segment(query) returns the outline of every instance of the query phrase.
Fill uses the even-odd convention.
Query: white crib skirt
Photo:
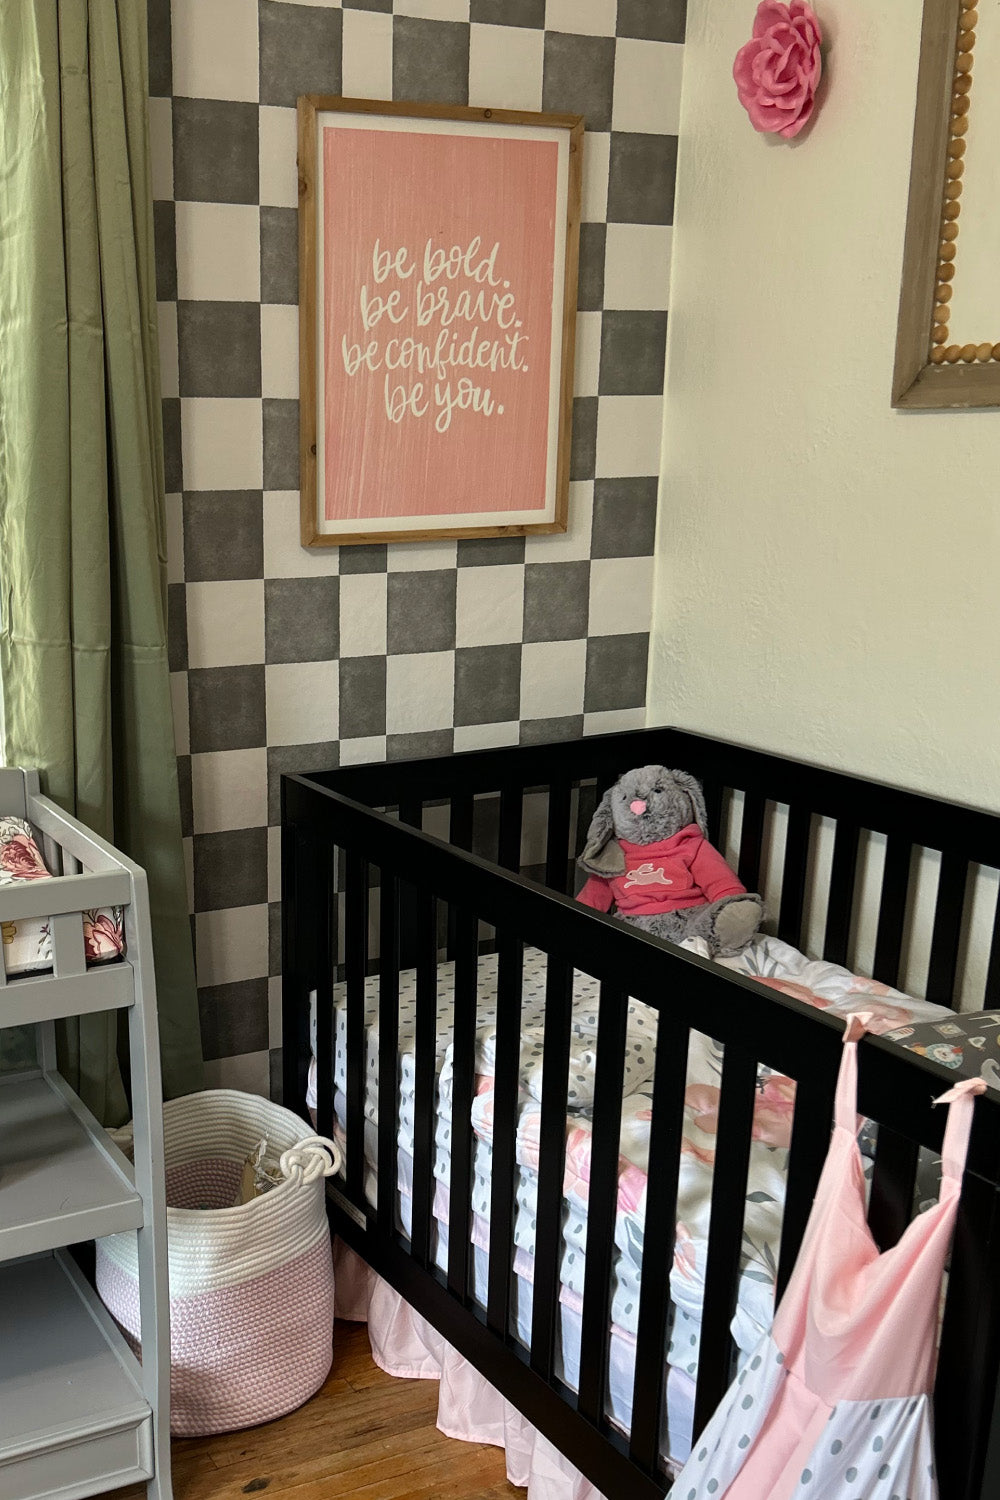
[[[437,1428],[449,1438],[504,1448],[508,1481],[527,1490],[527,1500],[606,1500],[602,1494],[415,1310],[338,1238],[334,1240],[335,1316],[348,1321],[367,1322],[372,1357],[383,1371],[397,1378],[434,1379],[440,1381]],[[667,1382],[667,1420],[673,1430],[690,1434],[693,1416],[694,1384],[682,1372],[670,1367]],[[676,1472],[688,1449],[685,1441],[683,1455],[674,1450],[669,1468]]]
[[[437,1425],[446,1437],[504,1448],[509,1482],[527,1489],[527,1500],[605,1500],[604,1496],[399,1295],[339,1239],[334,1242],[336,1317],[367,1322],[373,1360],[387,1373],[396,1377],[434,1379],[440,1382]]]

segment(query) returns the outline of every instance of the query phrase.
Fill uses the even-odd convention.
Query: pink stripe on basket
[[[333,1277],[330,1240],[324,1237],[313,1249],[258,1278],[232,1286],[171,1301],[171,1433],[182,1437],[239,1429],[275,1419],[299,1407],[322,1386],[332,1363]],[[122,1328],[132,1347],[138,1352],[139,1311],[138,1284],[105,1255],[97,1262],[97,1291]]]

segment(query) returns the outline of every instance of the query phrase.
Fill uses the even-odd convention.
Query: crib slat
[[[917,1143],[880,1124],[875,1154],[868,1208],[868,1223],[876,1242],[883,1251],[897,1243],[911,1217],[919,1147]]]
[[[367,964],[369,891],[367,862],[357,851],[349,850],[346,857],[345,893],[345,983],[347,1015],[346,1118],[347,1139],[357,1147],[348,1156],[347,1191],[360,1208],[364,1203],[365,1154],[364,1150],[365,1122],[364,1108],[367,1079],[367,1030],[365,1014],[365,979]]]
[[[519,786],[505,786],[500,795],[498,861],[501,868],[518,871],[520,867],[521,835],[523,810],[523,792]]]
[[[414,1130],[411,1254],[424,1268],[430,1263],[430,1237],[434,1188],[433,1167],[435,1125],[437,997],[436,901],[429,889],[421,888],[414,893],[414,909],[416,924],[416,996]]]
[[[383,867],[380,872],[379,915],[380,977],[379,981],[378,1116],[377,1154],[378,1170],[377,1211],[379,1234],[387,1236],[395,1232],[396,1224],[398,1107],[399,1103],[399,921],[398,883],[395,874]]]
[[[619,1147],[628,1004],[626,992],[602,982],[600,992],[587,1227],[578,1410],[594,1424],[602,1421],[609,1360],[611,1279],[618,1186]]]
[[[312,956],[312,977],[316,992],[317,1128],[320,1134],[333,1137],[333,1082],[335,1071],[335,1041],[333,1025],[333,980],[338,957],[337,906],[337,897],[334,873],[339,851],[335,847],[324,849],[311,839],[306,840],[308,853],[304,867],[308,881],[314,885],[316,894],[314,950]],[[347,1139],[345,1145],[345,1169],[349,1177],[353,1152],[361,1150],[360,1143]],[[350,1031],[346,1042],[350,1045]]]
[[[873,978],[894,987],[898,985],[910,873],[912,847],[910,843],[899,838],[891,837],[887,841],[873,965]]]
[[[569,841],[570,837],[571,787],[568,779],[560,778],[550,783],[548,799],[546,845],[546,886],[566,894],[570,889]]]
[[[414,887],[407,883],[401,883],[399,895],[400,959],[402,969],[415,967],[418,943],[417,930],[417,916],[414,898]],[[422,827],[423,805],[418,797],[409,795],[400,799],[398,810],[398,822],[420,830]]]
[[[996,1008],[1000,1001],[1000,890],[998,890],[997,900],[983,998],[983,1008]]]
[[[617,779],[617,774],[612,771],[600,772],[596,779],[596,801],[598,804],[605,794],[615,783]]]
[[[502,935],[499,940],[494,1089],[494,1107],[490,1213],[490,1245],[488,1275],[487,1324],[492,1332],[505,1340],[509,1334],[516,1163],[515,1157],[523,974],[523,951],[521,942],[516,936]]]
[[[647,1181],[656,1184],[656,1191],[647,1195],[642,1255],[642,1274],[637,1331],[632,1423],[629,1442],[630,1457],[645,1473],[656,1476],[659,1470],[660,1429],[664,1400],[668,1316],[670,1308],[668,1271],[674,1257],[677,1195],[680,1163],[689,1034],[687,1028],[672,1024],[661,1010],[657,1026],[657,1049],[653,1085]]]
[[[949,1006],[954,1006],[957,959],[961,935],[968,870],[968,861],[951,850],[942,854],[926,988],[926,1000]]]
[[[449,842],[453,847],[466,850],[472,850],[474,806],[474,800],[471,793],[457,792],[451,796],[449,823]],[[447,955],[450,960],[455,960],[458,943],[458,907],[450,906],[448,913],[448,932]]]
[[[449,841],[452,846],[466,850],[472,850],[474,799],[471,792],[456,792],[451,796],[449,827]]]
[[[422,828],[423,803],[418,797],[412,795],[401,798],[398,809],[399,821],[410,826],[418,829]]]
[[[736,1304],[743,1231],[743,1218],[756,1086],[756,1062],[753,1055],[728,1044],[724,1056],[710,1215],[711,1229],[705,1269],[705,1284],[693,1432],[699,1434],[727,1389],[731,1378],[732,1350],[731,1323]]]
[[[831,963],[847,966],[860,832],[860,827],[841,820],[837,822],[831,872],[823,954]]]
[[[547,967],[539,1164],[537,1187],[536,1236],[530,1359],[531,1366],[547,1383],[552,1380],[559,1306],[559,1273],[563,1245],[562,1226],[573,971],[567,959],[549,953]]]
[[[722,785],[719,781],[713,778],[706,778],[703,783],[703,791],[706,807],[707,835],[709,842],[715,845],[719,845],[721,841],[720,836],[724,793]]]
[[[775,1295],[775,1307],[780,1303],[796,1260],[811,1209],[816,1188],[830,1143],[836,1074],[819,1078],[810,1075],[807,1083],[799,1082],[796,1091]]]
[[[300,829],[285,821],[281,829],[282,1008],[282,1103],[299,1114],[305,1112],[309,1061],[311,1043],[309,1023],[308,992],[311,987],[303,971],[307,964],[308,934],[314,934],[317,925],[316,882],[307,878],[305,842]]]
[[[579,786],[577,796],[577,813],[573,852],[574,861],[582,852],[585,845],[590,824],[593,818],[599,800],[596,784],[588,781]],[[582,874],[578,878],[583,879]]]
[[[453,1068],[450,1137],[451,1162],[449,1195],[448,1282],[451,1293],[465,1304],[468,1297],[471,1221],[470,1208],[473,1153],[473,1133],[471,1115],[474,1098],[477,1013],[477,947],[478,919],[473,911],[461,908],[457,915],[453,1036]]]
[[[1000,1428],[996,1420],[1000,1366],[1000,1292],[996,1272],[1000,1251],[1000,1192],[971,1173],[965,1174],[954,1237],[935,1388],[936,1455],[940,1494],[952,1500],[984,1500],[997,1494],[1000,1477]]]
[[[740,838],[738,870],[739,878],[748,891],[757,891],[759,884],[765,813],[765,800],[761,794],[749,790],[745,793]]]
[[[778,937],[796,947],[801,943],[803,915],[812,820],[810,810],[805,805],[797,804],[789,808],[785,845],[778,929]]]

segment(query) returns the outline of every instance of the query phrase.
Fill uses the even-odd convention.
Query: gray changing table
[[[0,813],[26,818],[40,835],[47,864],[60,878],[0,887],[0,922],[51,918],[54,963],[50,972],[9,978],[0,957],[0,1026],[35,1026],[39,1067],[0,1076],[0,1500],[72,1500],[145,1479],[150,1500],[171,1500],[169,1448],[169,1326],[160,1070],[147,886],[144,872],[40,794],[37,773],[0,768]],[[134,1168],[57,1071],[54,1022],[60,1018],[114,1009],[128,1011],[135,1154]],[[126,1229],[138,1231],[142,1357],[139,1364],[66,1247]],[[107,906],[125,907],[126,957],[119,962],[86,968],[81,912]]]

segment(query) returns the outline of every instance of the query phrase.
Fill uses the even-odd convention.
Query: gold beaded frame
[[[969,129],[978,10],[976,0],[924,0],[909,196],[892,393],[893,407],[933,409],[1000,406],[1000,344],[989,340],[960,346],[949,339],[949,319],[956,272],[967,133]]]

